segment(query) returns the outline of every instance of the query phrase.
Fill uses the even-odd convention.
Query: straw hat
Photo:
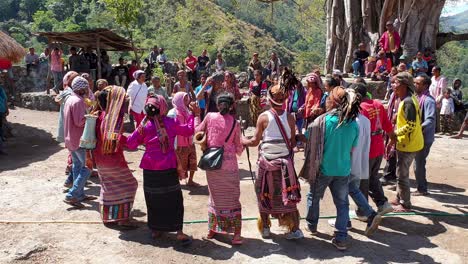
[[[23,59],[26,54],[26,51],[24,47],[23,47],[17,42],[12,38],[6,34],[4,32],[0,31],[0,57],[5,58],[13,62],[14,63],[19,62]]]

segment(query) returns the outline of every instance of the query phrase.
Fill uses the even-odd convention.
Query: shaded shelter
[[[95,29],[91,30],[87,30],[74,32],[37,32],[35,35],[46,37],[49,43],[62,43],[81,48],[88,48],[95,49],[99,55],[101,49],[112,51],[129,51],[134,50],[131,41],[119,35],[108,29]],[[101,59],[98,55],[98,78],[101,78]]]

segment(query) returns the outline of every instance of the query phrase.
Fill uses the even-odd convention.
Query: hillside
[[[253,52],[258,52],[263,60],[267,59],[271,51],[277,51],[285,62],[292,62],[294,53],[289,48],[274,39],[271,34],[247,22],[238,19],[232,15],[224,12],[217,4],[207,0],[188,0],[166,1],[153,0],[145,1],[134,32],[139,47],[148,49],[154,45],[165,48],[169,59],[174,60],[182,59],[185,55],[187,49],[192,49],[197,56],[205,47],[213,58],[217,51],[221,51],[229,67],[235,70],[244,70]],[[35,0],[35,6],[26,6],[20,3],[25,1],[8,1],[4,4],[5,10],[0,17],[0,28],[10,34],[25,46],[34,46],[38,51],[42,50],[46,42],[31,35],[31,32],[42,31],[76,31],[93,28],[110,28],[121,34],[126,35],[118,26],[103,4],[94,0],[73,1],[67,0]],[[126,57],[130,59],[132,54],[126,53]],[[117,58],[121,54],[114,54],[113,59]]]
[[[445,17],[441,17],[440,21],[441,31],[465,32],[467,32],[468,30],[468,10],[461,13],[451,16]]]

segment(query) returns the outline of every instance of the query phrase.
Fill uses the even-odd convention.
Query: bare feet
[[[462,139],[463,137],[463,136],[459,134],[454,136],[450,137],[453,139]]]

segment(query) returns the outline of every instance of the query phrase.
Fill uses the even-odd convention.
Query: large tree
[[[361,41],[366,43],[373,54],[378,50],[378,41],[385,29],[385,22],[394,21],[397,26],[401,39],[403,53],[409,56],[414,56],[420,50],[427,47],[436,50],[448,41],[468,39],[468,34],[455,34],[448,32],[439,32],[439,19],[447,0],[326,0],[325,6],[327,29],[326,56],[325,69],[327,73],[334,69],[347,70],[351,67],[353,51]],[[324,1],[310,0],[308,5],[313,5]],[[282,0],[257,0],[259,1],[272,3]]]

